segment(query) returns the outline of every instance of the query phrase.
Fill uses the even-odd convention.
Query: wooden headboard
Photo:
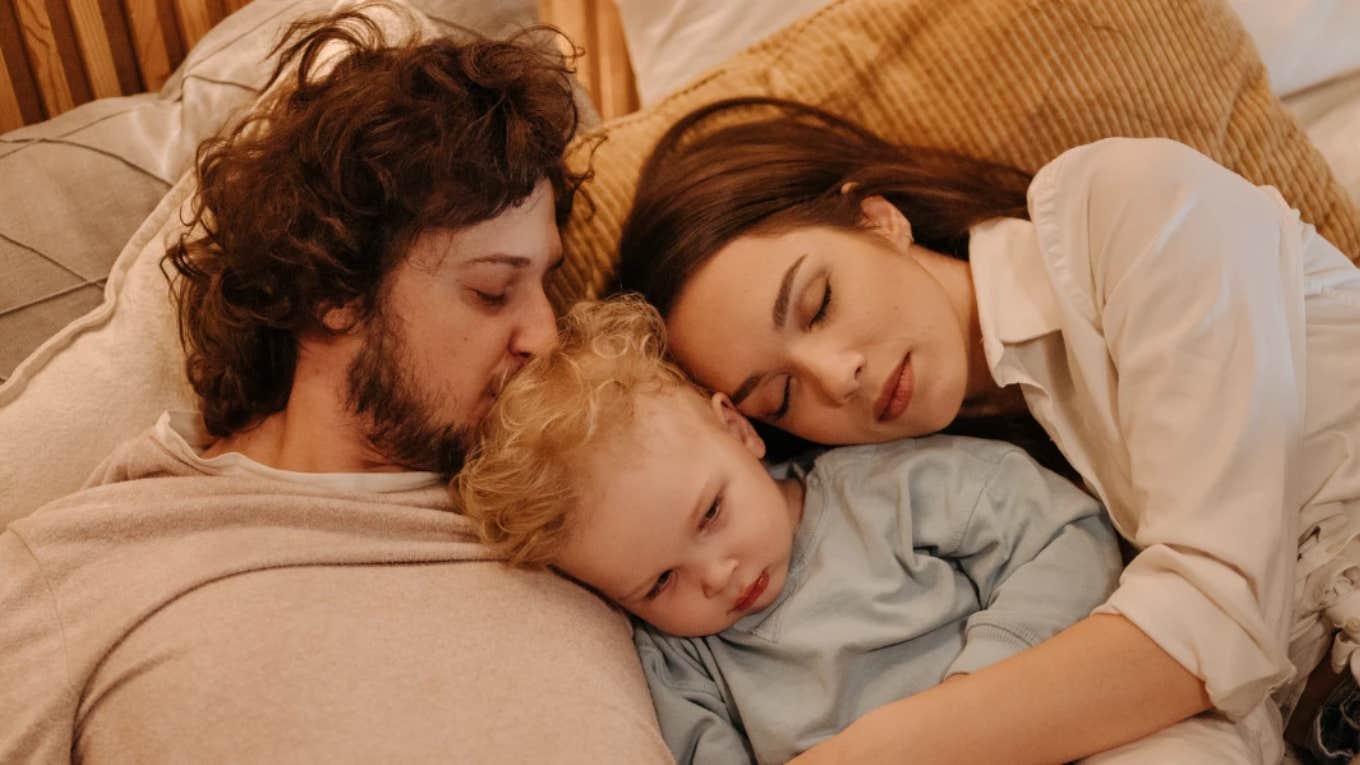
[[[0,0],[0,132],[41,121],[95,98],[158,90],[194,44],[214,25],[250,0]],[[606,118],[637,109],[637,98],[616,9],[610,0],[537,0],[541,19],[561,27],[587,54],[578,63],[578,74]]]

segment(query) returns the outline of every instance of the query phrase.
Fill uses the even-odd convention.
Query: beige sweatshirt
[[[586,591],[552,574],[513,571],[487,559],[439,488],[366,495],[260,477],[213,476],[148,434],[123,445],[91,479],[91,487],[12,524],[0,538],[0,762],[581,762],[668,762],[624,617]]]

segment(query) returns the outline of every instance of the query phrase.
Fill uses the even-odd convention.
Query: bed
[[[587,51],[577,66],[588,130],[571,161],[597,161],[596,216],[572,221],[565,234],[570,260],[554,296],[560,304],[597,291],[609,278],[611,244],[640,158],[659,130],[686,107],[721,95],[752,90],[812,94],[882,128],[903,123],[903,105],[956,100],[902,128],[947,146],[1027,165],[1039,163],[1064,142],[1100,136],[1102,131],[1180,136],[1262,182],[1294,183],[1305,207],[1353,258],[1358,255],[1355,204],[1360,198],[1360,4],[1341,0],[1180,0],[1174,3],[1055,0],[873,0],[679,0],[668,4],[645,0],[407,0],[435,28],[452,20],[493,33],[540,20],[556,24]],[[267,70],[262,60],[288,19],[331,9],[335,0],[0,0],[0,355],[0,525],[74,489],[110,446],[143,428],[166,406],[191,402],[155,255],[193,184],[186,176],[196,144],[259,95]],[[1020,132],[944,130],[988,95],[1011,87],[976,56],[976,72],[930,68],[940,53],[895,50],[905,42],[936,37],[944,26],[1015,13],[1021,23],[1034,21],[1015,8],[1078,26],[1038,25],[1029,32],[1097,40],[1101,23],[1150,30],[1179,45],[1209,45],[1213,56],[1147,44],[1132,54],[1099,51],[1083,90],[1036,92],[1034,104],[1128,117],[1063,130],[1017,118]],[[1142,55],[1155,83],[1201,102],[1162,104],[1157,91],[1137,92],[1136,82],[1110,81],[1126,55]],[[1191,88],[1157,79],[1176,71],[1240,73],[1240,93]],[[892,98],[876,92],[849,103],[844,94],[868,83],[860,67],[877,55],[891,71],[874,73]],[[877,51],[846,45],[847,34],[864,34],[886,46]],[[946,76],[971,92],[931,91],[930,82]],[[839,62],[856,77],[821,71],[827,59]],[[1033,65],[1062,63],[1018,46]],[[884,16],[901,22],[876,29]]]

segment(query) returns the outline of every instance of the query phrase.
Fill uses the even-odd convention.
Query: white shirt
[[[1032,222],[1002,218],[974,229],[969,252],[987,361],[998,385],[1019,384],[1032,413],[1109,510],[1116,528],[1140,550],[1101,612],[1123,614],[1204,683],[1215,706],[1232,717],[1242,716],[1294,673],[1289,650],[1296,612],[1319,608],[1320,593],[1305,593],[1304,577],[1341,551],[1360,527],[1360,271],[1267,187],[1256,187],[1183,144],[1157,139],[1110,139],[1066,152],[1036,174],[1027,197]],[[1310,542],[1300,563],[1300,536]]]
[[[173,454],[206,474],[241,477],[253,476],[345,491],[376,493],[405,492],[435,486],[444,480],[438,473],[421,471],[313,473],[279,469],[258,462],[239,452],[229,452],[205,459],[202,452],[215,440],[206,432],[200,413],[170,409],[162,414],[153,430],[156,439]]]

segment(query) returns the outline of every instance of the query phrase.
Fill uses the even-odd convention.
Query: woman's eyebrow
[[[772,320],[776,330],[782,330],[787,320],[789,304],[792,290],[798,271],[808,255],[804,253],[788,268],[782,278],[779,290],[772,311]],[[765,375],[757,371],[748,376],[730,397],[734,405],[738,405],[752,393]]]
[[[782,329],[787,319],[788,309],[792,287],[799,269],[808,256],[804,254],[797,259],[787,270],[782,279],[777,297],[773,307],[772,314],[773,323],[776,329]]]

